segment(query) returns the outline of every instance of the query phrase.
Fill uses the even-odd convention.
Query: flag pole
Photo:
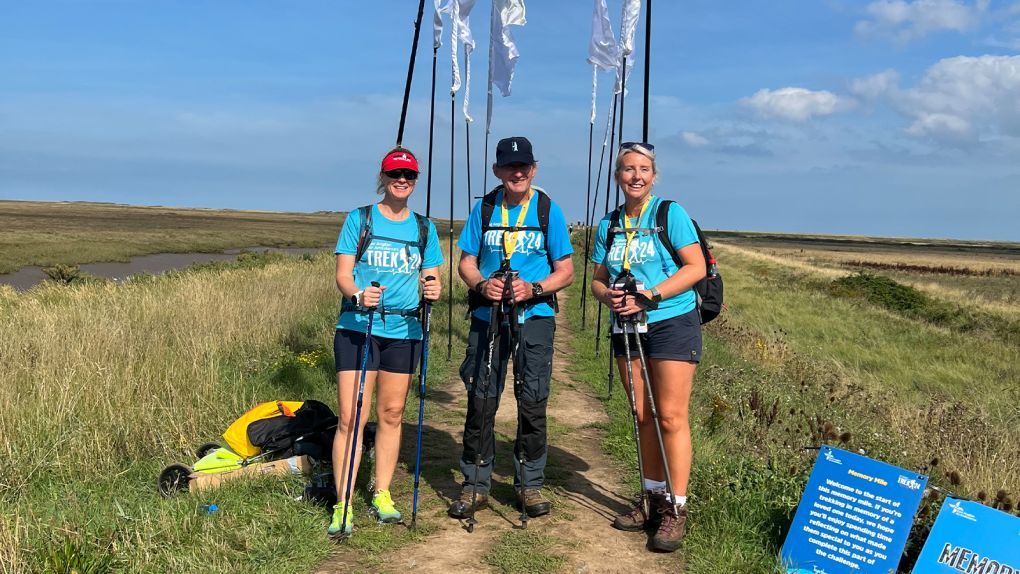
[[[609,123],[610,127],[610,145],[608,153],[608,157],[610,161],[610,166],[612,166],[616,132],[615,129],[615,122],[617,107],[623,95],[622,91],[614,96],[613,112]],[[596,334],[596,343],[595,350],[598,355],[601,338],[601,330],[603,305],[599,305],[598,310]],[[609,213],[609,195],[611,183],[614,178],[610,175],[612,172],[612,167],[607,170],[607,178],[605,196],[605,213]]]
[[[431,210],[432,173],[435,114],[436,71],[437,67],[437,54],[439,45],[434,43],[433,52],[431,88],[431,96],[429,126],[429,137],[427,167],[428,171],[427,176],[426,209],[425,214],[426,218],[430,218]]]
[[[396,143],[396,147],[401,147],[403,138],[407,110],[415,63],[421,23],[423,15],[425,0],[420,0],[418,8],[416,20],[414,26],[414,33],[411,53],[409,61],[401,112]]]
[[[644,80],[643,123],[642,137],[641,141],[647,143],[649,136],[648,130],[649,120],[649,89],[650,67],[650,57],[652,18],[652,0],[646,0],[645,45]]]
[[[453,297],[453,266],[454,212],[455,148],[455,92],[451,92],[451,113],[450,146],[451,153],[450,158],[450,203],[449,220],[448,259],[449,263],[448,270],[448,323],[447,358],[449,359],[452,353],[452,319]]]

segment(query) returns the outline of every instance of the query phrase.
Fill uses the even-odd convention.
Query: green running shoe
[[[378,490],[373,497],[372,502],[372,510],[379,522],[388,523],[400,522],[402,516],[400,512],[394,507],[389,490]]]
[[[348,507],[345,521],[343,516],[346,503],[337,503],[334,508],[331,522],[327,530],[327,534],[332,537],[351,534],[353,527],[353,510]],[[341,520],[344,520],[342,528],[341,525]]]

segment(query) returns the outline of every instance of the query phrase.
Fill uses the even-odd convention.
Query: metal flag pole
[[[642,142],[648,142],[649,135],[648,131],[649,119],[649,89],[650,67],[650,55],[652,19],[652,0],[646,0],[645,45],[644,78],[644,89]]]

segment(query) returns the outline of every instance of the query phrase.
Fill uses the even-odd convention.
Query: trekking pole
[[[529,517],[526,510],[524,495],[525,485],[524,474],[526,457],[521,430],[523,421],[523,415],[520,407],[522,394],[521,387],[523,383],[521,377],[520,344],[523,334],[518,329],[522,328],[518,320],[518,315],[521,311],[520,307],[514,301],[510,315],[512,323],[508,330],[511,336],[512,354],[514,362],[513,372],[515,396],[518,402],[518,419],[517,423],[516,452],[520,490],[517,494],[521,505],[521,513],[520,520],[522,529],[527,529]],[[512,272],[509,276],[511,283],[518,276]]]
[[[424,400],[426,389],[426,379],[428,360],[428,350],[430,331],[430,318],[432,307],[432,303],[425,299],[423,313],[423,346],[419,374],[419,407],[417,433],[416,456],[413,495],[412,514],[410,529],[414,529],[416,525],[416,519],[419,489],[422,446],[422,439]],[[436,277],[430,275],[426,277],[426,281],[432,281]]]
[[[651,381],[648,374],[646,359],[644,355],[643,348],[639,335],[635,335],[635,339],[638,352],[641,369],[645,384],[646,397],[650,408],[657,436],[660,453],[662,458],[665,476],[671,504],[673,506],[674,512],[678,512],[675,499],[675,494],[662,434],[660,420],[658,415],[656,403],[653,393]]]
[[[615,358],[610,343],[610,351],[608,355],[609,363],[608,373],[607,378],[607,397],[610,401],[612,398],[613,385],[614,377],[614,366]],[[611,334],[610,339],[611,341]]]
[[[368,312],[368,317],[362,353],[360,378],[356,403],[355,416],[353,422],[352,443],[345,490],[344,509],[342,514],[340,538],[345,538],[347,534],[344,527],[349,508],[352,491],[353,473],[357,449],[359,445],[358,438],[363,401],[363,397],[366,378],[366,371],[371,343],[371,334],[375,307],[369,307]],[[374,281],[370,284],[374,287],[381,286],[378,282]]]
[[[618,322],[622,330],[624,345],[627,377],[629,390],[628,396],[630,401],[634,435],[639,469],[640,501],[642,511],[646,519],[649,519],[650,510],[648,497],[644,487],[645,468],[642,454],[635,389],[633,378],[633,368],[630,353],[629,335],[627,327],[629,323],[635,335],[635,340],[639,339],[633,317],[622,317],[615,315],[614,320]],[[632,275],[628,280],[624,279],[624,291],[628,283],[633,281]],[[618,283],[613,283],[615,288]]]
[[[486,379],[483,391],[481,421],[474,460],[474,465],[471,513],[466,522],[467,532],[472,533],[477,522],[475,517],[477,501],[478,477],[479,468],[482,463],[482,452],[486,437],[486,425],[488,397],[488,392],[490,388],[493,363],[493,355],[495,348],[495,342],[499,333],[501,320],[502,300],[507,294],[506,282],[504,280],[504,288],[501,300],[492,302],[490,313],[488,351],[485,375]],[[502,272],[505,280],[505,271],[497,271],[493,277]],[[475,384],[477,389],[477,380]]]

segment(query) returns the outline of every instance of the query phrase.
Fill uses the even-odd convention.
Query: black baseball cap
[[[526,164],[530,165],[535,163],[531,142],[527,138],[519,136],[501,139],[498,143],[496,149],[496,165],[502,167],[514,164]]]

